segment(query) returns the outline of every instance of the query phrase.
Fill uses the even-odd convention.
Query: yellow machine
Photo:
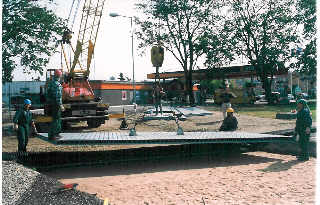
[[[250,88],[229,88],[229,91],[233,93],[236,97],[231,99],[231,103],[234,104],[255,104],[253,103],[257,100],[256,99],[254,92],[253,87],[248,87]],[[216,89],[214,95],[214,102],[217,104],[222,104],[222,100],[224,100],[220,97],[223,92],[223,89]]]

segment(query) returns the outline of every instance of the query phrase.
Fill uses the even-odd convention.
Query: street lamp
[[[131,26],[131,40],[132,56],[132,61],[133,77],[133,101],[134,105],[136,103],[136,99],[135,84],[135,79],[134,62],[134,57],[133,40],[133,17],[129,16],[126,16],[115,13],[110,13],[109,16],[112,17],[116,17],[120,16],[121,17],[130,18]]]

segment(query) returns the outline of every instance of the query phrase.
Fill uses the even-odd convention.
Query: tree
[[[39,5],[36,1],[14,0],[5,0],[3,3],[2,28],[2,82],[10,82],[13,78],[13,71],[20,66],[23,68],[23,73],[29,75],[33,72],[37,74],[43,75],[43,69],[48,62],[51,55],[55,52],[55,48],[57,44],[58,36],[61,35],[64,27],[64,23],[62,19],[56,16],[48,7],[53,6],[52,0],[42,1],[43,6]]]
[[[316,19],[316,1],[314,0],[298,0],[298,14],[299,14],[297,19],[298,23],[302,22],[303,26],[303,36],[301,40],[303,42],[307,42],[305,48],[302,53],[302,54],[297,56],[298,60],[297,64],[295,66],[300,72],[309,75],[316,76],[316,23],[315,25]]]
[[[137,5],[137,9],[141,11],[145,14],[145,18],[136,18],[135,22],[141,30],[136,32],[137,37],[140,41],[139,46],[140,49],[145,49],[159,42],[166,50],[170,52],[179,63],[184,71],[186,82],[187,95],[190,96],[190,103],[194,104],[194,98],[192,90],[193,86],[192,81],[192,72],[195,68],[199,59],[204,53],[204,51],[208,44],[208,29],[213,31],[215,26],[214,22],[219,20],[218,16],[214,14],[221,6],[219,1],[207,0],[144,0],[144,2]],[[213,32],[212,35],[218,32]]]
[[[207,88],[207,93],[213,94],[214,93],[216,89],[220,88],[222,83],[223,83],[222,80],[216,80],[208,79],[204,79],[206,80],[201,80],[200,83],[200,85],[206,88]]]
[[[273,77],[277,71],[285,70],[285,63],[289,61],[291,56],[289,46],[297,40],[297,25],[295,20],[296,14],[293,0],[285,0],[281,1],[271,0],[229,0],[229,11],[225,16],[224,29],[225,37],[230,47],[232,47],[234,58],[239,57],[245,57],[251,65],[253,65],[258,76],[262,82],[263,87],[265,90],[267,99],[271,99],[271,86],[273,79]]]

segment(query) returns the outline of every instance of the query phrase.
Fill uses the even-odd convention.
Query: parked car
[[[306,93],[300,93],[298,97],[300,99],[309,99],[309,95]]]
[[[288,100],[294,100],[294,96],[292,94],[288,94]]]
[[[278,104],[280,101],[280,93],[278,92],[271,92],[271,96],[270,103],[273,104]]]
[[[256,97],[257,101],[264,101],[265,99],[265,95],[257,95]]]

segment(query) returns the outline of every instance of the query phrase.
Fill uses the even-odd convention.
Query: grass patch
[[[292,110],[296,109],[296,105],[294,102],[293,104],[285,105],[270,105],[262,104],[264,105],[259,104],[251,105],[237,105],[235,104],[231,106],[235,109],[235,113],[258,117],[275,119],[277,113],[282,112],[289,112]],[[311,102],[310,104],[309,102],[309,107],[312,113],[312,118],[314,122],[316,119],[316,104],[315,102]],[[216,111],[221,111],[220,106],[216,105],[215,105],[211,107],[207,110]]]

